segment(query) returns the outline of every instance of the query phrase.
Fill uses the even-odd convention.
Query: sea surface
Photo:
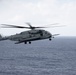
[[[22,43],[23,44],[13,44],[16,42],[12,41],[0,41],[0,75],[76,75],[76,37],[57,37],[52,40],[53,41],[45,40],[39,41],[35,41],[30,44],[26,44],[26,45]]]

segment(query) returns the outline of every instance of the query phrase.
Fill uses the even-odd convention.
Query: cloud
[[[57,23],[69,25],[67,27],[63,28],[48,29],[46,29],[50,31],[50,30],[54,33],[58,32],[59,33],[62,35],[72,35],[73,32],[73,35],[76,35],[75,31],[76,25],[76,21],[75,23],[76,17],[76,1],[73,1],[69,0],[71,1],[66,0],[65,2],[61,2],[60,0],[37,0],[39,1],[33,0],[10,0],[12,1],[8,0],[2,0],[2,2],[0,4],[0,23],[4,23],[15,24],[24,24],[24,22],[31,22],[33,24],[38,25],[42,25],[46,24],[44,25],[51,23]],[[12,32],[13,34],[13,29]]]
[[[22,16],[22,18],[21,17],[20,18],[18,17],[18,21],[20,19],[21,20],[22,19],[22,20],[25,19],[25,20],[29,20],[29,19],[31,20],[31,19],[35,19],[36,20],[36,17],[39,20],[41,17],[42,19],[46,18],[49,13],[49,8],[48,7],[50,6],[50,7],[53,7],[53,4],[54,4],[54,0],[47,0],[47,1],[46,0],[41,0],[41,1],[39,1],[38,3],[35,4],[31,2],[21,2],[21,1],[15,0],[11,2],[11,1],[8,0],[8,1],[3,2],[3,5],[5,5],[5,8],[3,8],[2,14],[4,14],[2,15],[3,18],[3,20],[6,20],[4,18],[7,18],[10,19],[11,21],[14,21],[12,19],[16,18],[17,19],[17,16]],[[47,4],[49,4],[48,6]],[[52,3],[50,4],[50,3]],[[5,15],[3,16],[3,15]],[[51,5],[51,6],[50,5]],[[51,8],[52,9],[52,8]],[[15,21],[15,20],[14,20]],[[17,20],[16,20],[17,21]]]

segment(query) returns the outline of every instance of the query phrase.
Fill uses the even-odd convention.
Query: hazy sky
[[[29,22],[34,26],[42,26],[40,25],[44,26],[48,24],[57,23],[59,23],[61,25],[67,25],[64,27],[50,28],[44,29],[49,31],[53,34],[59,33],[62,36],[76,36],[76,0],[0,0],[0,24],[13,24],[27,26],[25,23],[25,22]],[[9,35],[21,32],[22,31],[27,30],[25,29],[2,29],[1,27],[0,32],[0,34],[7,35]]]

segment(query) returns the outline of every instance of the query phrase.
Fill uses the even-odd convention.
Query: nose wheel
[[[53,39],[49,38],[50,41]]]

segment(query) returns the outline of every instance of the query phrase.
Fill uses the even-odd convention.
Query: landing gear
[[[29,40],[29,44],[31,44],[31,42]]]
[[[50,41],[53,39],[49,38]]]
[[[25,44],[27,44],[26,40],[24,43]],[[29,44],[31,44],[31,41],[29,41]]]
[[[27,44],[26,40],[24,43]]]

